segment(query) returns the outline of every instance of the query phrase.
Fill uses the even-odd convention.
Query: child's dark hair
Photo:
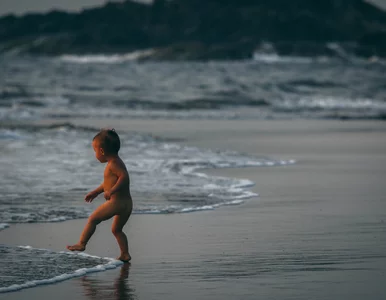
[[[93,141],[96,140],[100,143],[100,147],[108,154],[117,154],[120,149],[120,140],[118,135],[114,129],[102,129],[93,139]]]

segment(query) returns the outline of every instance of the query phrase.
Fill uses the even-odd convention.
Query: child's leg
[[[101,222],[105,220],[109,219],[115,215],[117,211],[117,206],[111,201],[106,201],[101,205],[93,212],[89,218],[87,223],[81,235],[79,242],[76,244],[71,246],[67,246],[67,249],[74,251],[84,251],[87,243],[95,231],[97,225]]]
[[[131,260],[131,257],[129,253],[128,244],[127,238],[124,232],[122,231],[123,227],[126,223],[130,215],[130,213],[126,214],[128,215],[116,215],[114,218],[112,226],[112,231],[117,240],[119,246],[121,251],[121,254],[117,259],[127,262]]]

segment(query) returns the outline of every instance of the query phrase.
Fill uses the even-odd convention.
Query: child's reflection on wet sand
[[[84,294],[90,299],[94,300],[98,299],[99,300],[103,299],[106,300],[112,299],[117,300],[133,300],[138,298],[135,294],[135,290],[129,286],[128,277],[129,279],[129,271],[131,264],[129,263],[124,263],[121,268],[119,274],[113,283],[106,281],[104,281],[94,276],[85,276],[81,278],[81,283],[85,290]]]

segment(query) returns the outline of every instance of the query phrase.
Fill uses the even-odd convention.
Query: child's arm
[[[104,191],[103,182],[101,185],[94,190],[90,192],[85,196],[85,200],[86,202],[90,202],[94,199],[100,194]]]
[[[105,191],[104,195],[106,200],[109,200],[112,195],[117,192],[123,187],[128,184],[129,180],[129,176],[127,171],[126,168],[119,163],[114,163],[110,165],[112,173],[113,173],[117,176],[117,180],[115,184],[110,190],[111,191]]]
[[[103,184],[102,182],[101,185],[91,192],[97,193],[96,194],[98,195],[102,193],[103,193],[104,189]]]

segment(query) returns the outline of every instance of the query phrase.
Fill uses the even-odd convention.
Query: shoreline
[[[150,134],[189,146],[245,152],[254,155],[266,155],[282,159],[295,159],[297,163],[289,166],[212,169],[199,170],[209,175],[249,179],[256,183],[251,189],[261,197],[248,199],[241,205],[219,207],[213,210],[182,214],[150,215],[134,214],[125,227],[133,260],[129,270],[118,269],[87,275],[88,284],[80,279],[73,279],[57,284],[38,287],[0,295],[0,299],[41,299],[48,293],[58,293],[58,299],[99,299],[91,297],[90,289],[105,299],[114,299],[117,294],[132,299],[152,299],[161,295],[166,298],[205,299],[327,299],[384,299],[386,295],[383,285],[386,275],[386,229],[383,224],[386,220],[385,188],[383,183],[386,173],[386,123],[374,121],[248,121],[138,120],[94,121],[80,120],[66,120],[79,127],[91,122],[94,128],[109,126],[121,130]],[[84,225],[85,219],[55,223],[15,224],[0,232],[0,242],[9,245],[29,244],[34,247],[61,251],[79,235]],[[118,249],[108,221],[99,226],[88,247],[87,253],[104,257],[116,257]],[[118,289],[115,283],[126,283]],[[49,119],[39,123],[49,125]]]

